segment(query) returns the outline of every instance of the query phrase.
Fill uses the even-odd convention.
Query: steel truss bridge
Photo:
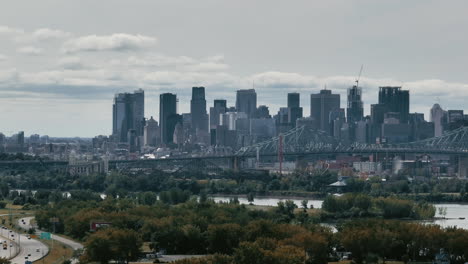
[[[446,133],[441,136],[408,143],[394,144],[369,144],[361,143],[345,144],[336,140],[335,138],[322,131],[312,129],[302,126],[290,130],[283,134],[269,140],[246,147],[241,148],[235,155],[242,157],[248,157],[276,155],[292,156],[323,153],[326,154],[340,154],[347,153],[351,154],[368,153],[418,153],[437,154],[468,155],[468,127],[462,127]]]
[[[290,130],[266,141],[245,147],[230,155],[219,155],[188,157],[171,157],[163,159],[113,160],[109,161],[109,168],[120,170],[154,168],[163,169],[181,172],[186,171],[205,171],[216,172],[227,169],[242,169],[242,162],[248,159],[268,159],[273,160],[336,155],[340,154],[357,155],[373,154],[402,155],[408,154],[447,155],[454,156],[468,160],[468,127],[462,127],[446,133],[441,136],[408,143],[394,144],[367,144],[361,143],[345,144],[336,140],[323,131],[311,129],[305,126],[301,126]],[[63,169],[70,165],[65,161],[47,161],[34,160],[30,161],[0,161],[0,170],[9,169]]]

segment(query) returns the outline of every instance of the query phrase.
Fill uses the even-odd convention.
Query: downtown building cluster
[[[268,106],[257,104],[257,92],[253,89],[237,90],[236,99],[230,106],[226,99],[215,99],[212,106],[207,109],[206,91],[205,87],[193,87],[190,103],[190,113],[178,113],[178,99],[176,94],[168,93],[160,94],[159,120],[157,122],[153,117],[145,118],[144,111],[144,90],[138,90],[133,93],[122,93],[115,95],[113,107],[113,134],[109,137],[101,136],[94,139],[95,147],[124,157],[132,153],[141,154],[154,154],[158,157],[174,153],[223,155],[232,153],[240,148],[264,141],[299,126],[306,126],[312,129],[323,131],[345,144],[357,142],[375,144],[402,143],[420,140],[442,135],[443,131],[455,129],[465,124],[468,119],[462,110],[443,110],[437,103],[432,107],[430,121],[426,121],[423,113],[410,113],[410,92],[399,87],[379,87],[378,103],[370,105],[370,115],[364,115],[364,103],[362,99],[362,89],[356,85],[347,89],[347,106],[342,108],[341,95],[326,89],[310,94],[310,113],[306,115],[301,106],[300,93],[288,93],[285,99],[287,104],[274,114],[270,113]]]
[[[354,86],[347,89],[346,106],[341,105],[341,95],[326,89],[308,95],[310,99],[310,113],[305,113],[301,105],[301,93],[285,93],[285,107],[280,107],[278,112],[272,114],[267,106],[257,104],[257,92],[253,89],[237,90],[235,102],[228,103],[226,99],[215,99],[209,107],[205,95],[210,90],[203,87],[193,87],[189,113],[178,113],[179,100],[176,94],[164,93],[159,95],[159,109],[158,118],[145,116],[145,93],[142,89],[129,93],[120,93],[115,95],[112,107],[112,134],[97,136],[89,140],[82,138],[50,138],[46,135],[33,134],[26,138],[23,131],[10,136],[0,133],[0,152],[13,153],[19,152],[42,156],[55,160],[68,160],[72,157],[82,160],[90,161],[105,155],[110,159],[129,159],[145,157],[156,158],[171,156],[229,155],[242,147],[265,141],[298,126],[306,126],[315,130],[321,130],[345,144],[358,143],[380,144],[409,142],[439,136],[445,132],[468,124],[468,117],[463,110],[445,110],[437,103],[430,109],[430,119],[426,121],[423,113],[410,113],[410,92],[399,87],[379,87],[378,103],[370,105],[370,115],[364,115],[364,105],[361,87]]]

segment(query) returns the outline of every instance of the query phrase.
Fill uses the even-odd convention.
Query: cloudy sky
[[[192,1],[126,0],[44,0],[38,1],[4,0],[0,9],[0,131],[8,135],[23,129],[27,135],[35,133],[57,136],[91,136],[111,133],[112,102],[114,93],[144,88],[146,95],[145,116],[158,116],[158,94],[165,92],[177,93],[179,100],[179,112],[188,112],[191,86],[205,86],[210,107],[214,98],[226,98],[229,105],[234,105],[236,89],[251,88],[254,82],[260,104],[267,104],[273,113],[286,104],[286,92],[300,92],[305,114],[309,112],[309,94],[317,92],[325,86],[341,94],[344,108],[346,90],[353,82],[362,63],[364,67],[361,83],[364,90],[365,112],[369,113],[369,104],[376,102],[378,86],[401,85],[411,92],[411,112],[424,112],[428,119],[428,109],[437,101],[446,109],[464,109],[468,98],[468,33],[468,1],[395,0],[289,1],[264,0],[248,1],[202,0]]]

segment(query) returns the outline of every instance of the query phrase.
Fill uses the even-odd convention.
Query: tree
[[[233,249],[237,247],[242,238],[244,234],[243,229],[240,225],[236,224],[222,224],[220,225],[209,225],[207,232],[207,236],[208,248],[210,252],[215,253],[224,253],[228,254],[232,252]]]
[[[153,205],[157,200],[157,196],[155,193],[151,192],[143,192],[138,195],[138,201],[140,204],[147,205]]]
[[[98,231],[90,236],[85,243],[86,249],[86,253],[85,258],[90,261],[98,261],[103,264],[108,263],[112,259],[123,260],[127,263],[131,260],[136,260],[139,256],[142,243],[138,233],[132,230],[126,229],[119,229],[109,228]]]
[[[90,238],[86,241],[85,245],[86,249],[86,253],[85,257],[87,260],[100,262],[102,264],[107,264],[114,256],[111,243],[107,234],[103,232],[98,232],[90,236]]]
[[[253,192],[249,192],[247,195],[247,199],[249,203],[250,204],[252,205],[254,201],[254,194]]]
[[[0,257],[0,264],[11,264],[11,261],[10,260],[6,258]]]

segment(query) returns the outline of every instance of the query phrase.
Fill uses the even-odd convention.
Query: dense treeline
[[[234,202],[226,204],[216,204],[209,200],[199,202],[193,200],[177,205],[169,205],[157,202],[154,206],[147,206],[137,205],[133,200],[110,198],[100,202],[91,200],[85,201],[79,201],[70,199],[62,201],[52,206],[48,206],[36,213],[36,219],[40,228],[50,230],[55,228],[56,231],[84,241],[87,246],[85,258],[89,260],[103,261],[102,256],[112,256],[112,248],[125,248],[129,250],[120,250],[119,260],[131,260],[135,255],[128,245],[123,245],[114,237],[119,230],[119,237],[129,237],[139,245],[143,241],[150,242],[151,247],[155,250],[164,250],[169,253],[178,254],[233,254],[235,249],[239,247],[262,246],[269,245],[271,254],[281,255],[286,252],[279,249],[300,252],[305,251],[298,244],[301,239],[317,240],[316,244],[308,257],[321,263],[325,263],[330,252],[329,244],[331,233],[328,229],[312,223],[303,212],[295,213],[296,206],[290,201],[281,204],[272,211],[262,211],[250,210],[245,207]],[[89,229],[91,221],[102,221],[111,223],[111,228],[92,233]],[[49,220],[53,216],[58,216],[59,222],[53,227]],[[136,239],[135,232],[139,235]],[[104,253],[99,252],[104,249]]]
[[[425,202],[420,202],[420,203],[409,200],[400,199],[393,197],[381,197],[375,198],[365,194],[359,193],[349,193],[341,196],[330,195],[326,197],[322,205],[322,209],[326,212],[322,212],[322,219],[333,218],[367,217],[382,217],[387,219],[394,218],[428,219],[434,217],[436,210],[434,206]]]
[[[48,160],[48,158],[44,158],[37,156],[33,155],[29,155],[22,153],[13,153],[15,154],[9,153],[0,153],[0,161],[15,161],[34,160]]]
[[[158,202],[151,205],[139,205],[139,199],[115,199],[110,197],[102,201],[92,199],[82,200],[69,199],[45,206],[37,212],[36,217],[39,227],[50,230],[54,228],[48,220],[52,217],[59,217],[59,223],[55,224],[55,230],[85,242],[86,250],[82,261],[98,261],[106,264],[110,259],[127,261],[137,259],[142,242],[148,242],[154,251],[164,250],[172,254],[208,254],[213,256],[196,260],[186,260],[178,263],[325,263],[331,260],[337,260],[340,252],[351,252],[354,260],[359,263],[377,258],[386,259],[425,261],[432,260],[437,252],[442,248],[446,249],[453,259],[453,263],[464,263],[468,258],[468,231],[456,229],[445,229],[435,226],[392,220],[354,220],[341,223],[337,225],[338,233],[332,233],[330,229],[314,223],[315,210],[310,210],[297,208],[292,201],[282,202],[269,210],[256,210],[234,202],[217,204],[209,200],[192,200],[174,205]],[[94,221],[110,223],[110,227],[94,232],[90,232],[90,223]],[[362,208],[366,202],[356,195],[353,202]],[[370,201],[378,204],[381,201]]]
[[[40,171],[28,171],[20,172],[16,171],[4,172],[0,174],[0,185],[7,186],[11,189],[40,190],[58,190],[62,191],[79,190],[89,190],[115,196],[125,196],[131,193],[148,191],[157,193],[176,188],[195,194],[202,192],[209,194],[246,194],[253,193],[257,195],[289,195],[322,198],[328,193],[337,191],[346,192],[364,193],[374,197],[396,195],[410,199],[432,202],[468,202],[468,181],[461,179],[439,179],[419,178],[409,181],[405,176],[399,175],[388,177],[383,181],[381,177],[372,177],[366,180],[355,178],[349,178],[345,181],[347,185],[340,190],[328,186],[338,180],[337,174],[329,172],[296,172],[292,174],[281,176],[264,172],[240,172],[226,171],[217,176],[194,172],[186,172],[170,173],[162,171],[154,170],[150,172],[141,171],[133,172],[118,172],[114,171],[108,174],[98,174],[74,176],[56,172]]]

